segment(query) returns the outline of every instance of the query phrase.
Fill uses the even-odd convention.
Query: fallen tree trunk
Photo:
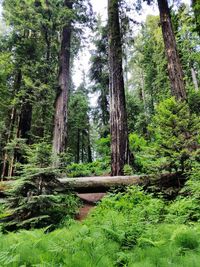
[[[126,176],[116,176],[88,177],[66,178],[60,178],[57,180],[58,184],[54,188],[50,189],[59,192],[64,192],[69,189],[78,193],[93,193],[100,192],[102,193],[107,191],[112,188],[120,187],[124,187],[132,185],[139,185],[144,187],[150,191],[154,192],[157,191],[163,192],[163,191],[175,189],[178,190],[182,187],[184,183],[186,178],[183,174],[179,173],[167,173],[163,174],[140,175]],[[12,188],[13,181],[6,181],[1,183],[7,187]],[[47,185],[48,188],[48,182]]]
[[[120,186],[141,185],[148,185],[150,176],[144,175],[136,175],[134,176],[122,176],[102,177],[91,177],[71,178],[63,178],[59,179],[60,183],[64,185],[64,187],[68,188],[72,188],[75,191],[79,193],[98,192],[105,192],[111,188],[120,187]]]
[[[90,177],[68,178],[60,178],[59,181],[65,188],[71,189],[78,193],[88,193],[105,192],[112,188],[120,187],[124,187],[132,185],[139,185],[149,189],[152,188],[152,192],[157,188],[162,192],[167,191],[165,190],[171,188],[175,188],[178,190],[184,185],[185,178],[182,174],[178,173],[164,173],[166,174],[150,175],[144,175],[122,176],[117,176],[109,177],[111,176],[99,177]]]

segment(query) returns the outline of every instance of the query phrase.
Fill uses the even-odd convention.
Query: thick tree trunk
[[[158,4],[160,13],[160,19],[161,23],[164,42],[165,46],[165,50],[167,58],[168,64],[168,72],[171,86],[171,90],[173,97],[174,95],[177,100],[184,100],[186,99],[186,95],[183,72],[178,53],[176,43],[175,36],[173,31],[171,19],[170,12],[167,0],[158,0]]]
[[[56,155],[60,153],[65,151],[66,146],[67,130],[67,109],[68,97],[70,81],[70,55],[71,33],[71,19],[69,18],[62,30],[61,49],[59,57],[60,64],[58,80],[58,88],[57,97],[55,103],[55,115],[54,120],[53,143],[53,153]],[[64,0],[64,6],[71,10],[72,8],[72,1],[68,0]],[[57,163],[54,164],[57,165]]]
[[[122,62],[122,52],[120,31],[119,16],[118,4],[118,0],[108,0],[108,16],[109,38],[109,74],[110,82],[110,113],[111,135],[111,172],[112,176],[123,175],[123,169],[125,164],[129,163],[129,155],[130,157],[128,139],[127,118],[125,100],[124,81],[123,77]]]

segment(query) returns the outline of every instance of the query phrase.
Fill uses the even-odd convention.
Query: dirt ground
[[[77,220],[80,221],[84,220],[87,216],[91,210],[92,209],[96,206],[96,203],[102,199],[106,194],[107,193],[88,193],[84,194],[77,194],[80,199],[82,200],[84,204],[83,205],[80,209],[79,212],[76,217]]]

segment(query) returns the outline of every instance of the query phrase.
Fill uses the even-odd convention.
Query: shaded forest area
[[[0,33],[0,245],[0,266],[74,266],[78,267],[115,266],[149,266],[199,267],[200,256],[200,97],[200,1],[192,0],[190,6],[181,1],[155,0],[143,0],[131,1],[108,0],[106,22],[94,13],[90,0],[3,0],[2,5],[3,12]],[[95,182],[101,180],[108,184],[107,178],[118,179],[118,185],[106,186],[107,194],[84,221],[80,222],[74,220],[83,204],[77,196],[73,184],[68,181],[68,186],[64,186],[64,179],[78,177],[97,177]],[[90,72],[83,72],[81,84],[77,87],[73,77],[77,67],[77,58],[84,49],[90,49]],[[134,19],[135,14],[143,16],[143,3],[158,6],[159,16],[148,15],[143,23]],[[119,181],[124,176],[136,178],[138,185],[126,186],[124,182],[119,187]],[[91,103],[91,96],[96,100],[96,104]],[[94,182],[89,188],[95,188]]]

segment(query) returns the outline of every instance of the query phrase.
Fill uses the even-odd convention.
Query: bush
[[[181,251],[190,250],[194,250],[198,249],[199,245],[199,233],[192,229],[182,228],[175,231],[175,232],[172,237],[172,240],[177,247],[181,249]]]
[[[84,163],[80,164],[74,163],[66,167],[66,175],[69,177],[78,177],[95,176],[108,175],[110,172],[110,166],[108,161],[95,161],[91,163]]]
[[[51,163],[51,148],[46,142],[29,147],[27,153],[27,164],[20,165],[20,176],[18,176],[12,188],[9,192],[10,196],[7,202],[7,207],[11,215],[7,217],[7,221],[3,226],[4,231],[10,231],[22,228],[28,229],[31,228],[38,228],[52,225],[52,228],[59,224],[64,217],[71,217],[76,213],[79,202],[73,194],[64,188],[57,178],[60,171],[49,166]]]

